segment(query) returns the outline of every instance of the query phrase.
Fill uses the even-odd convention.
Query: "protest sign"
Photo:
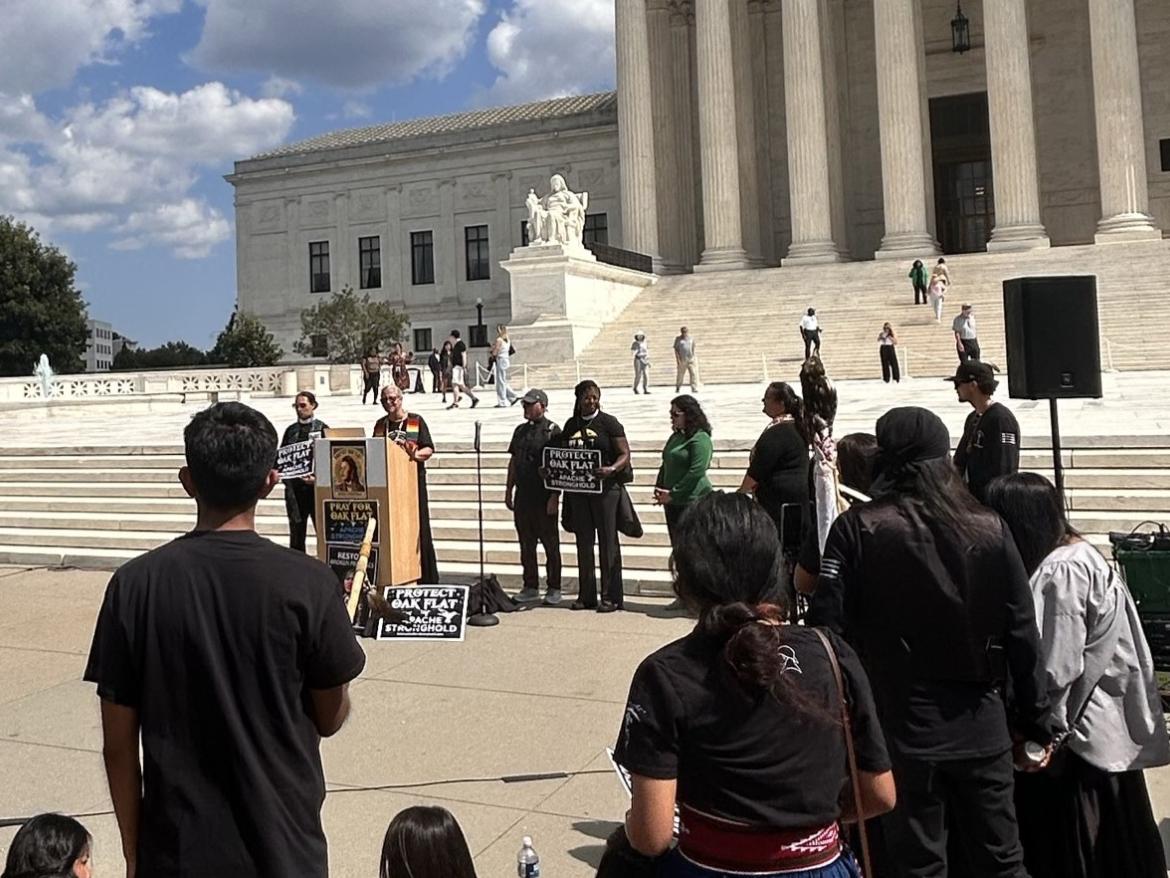
[[[332,568],[340,583],[344,585],[347,578],[355,571],[360,551],[360,545],[349,545],[327,544],[326,549],[327,554],[326,563]],[[377,580],[377,565],[378,551],[375,547],[371,551],[367,566],[366,581],[374,584]]]
[[[367,495],[367,477],[366,450],[364,444],[351,444],[331,443],[332,493],[335,498],[344,499],[365,499]]]
[[[346,500],[323,500],[325,543],[347,543],[356,546],[360,545],[364,539],[367,523],[370,518],[377,518],[377,501],[367,500],[360,501]],[[379,539],[375,530],[375,545]]]
[[[280,474],[282,479],[298,478],[313,473],[313,440],[289,444],[278,449],[276,463],[276,468]]]
[[[377,640],[447,640],[460,641],[464,639],[469,586],[463,585],[423,585],[392,588],[386,588],[384,592],[387,601],[392,608],[408,614],[408,619],[399,623],[391,623],[381,619]]]
[[[546,446],[543,453],[543,464],[546,474],[544,480],[545,487],[551,490],[558,490],[577,493],[601,493],[602,489],[601,479],[595,471],[602,466],[601,450],[592,449],[564,448]]]

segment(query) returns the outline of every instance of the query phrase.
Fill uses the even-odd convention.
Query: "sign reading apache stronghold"
[[[596,449],[563,448],[546,446],[543,453],[543,466],[546,474],[544,480],[545,487],[551,490],[558,490],[577,493],[601,493],[602,489],[601,479],[596,472],[602,465],[601,451]]]
[[[314,442],[310,440],[289,444],[278,449],[276,463],[276,468],[279,472],[282,479],[290,479],[312,474],[314,467],[313,448]]]
[[[384,594],[390,606],[407,614],[407,619],[399,623],[391,623],[381,619],[377,639],[420,640],[451,640],[462,641],[464,638],[469,586],[424,585],[386,588]]]

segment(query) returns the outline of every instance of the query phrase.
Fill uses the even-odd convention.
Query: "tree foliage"
[[[233,315],[227,326],[219,335],[215,345],[207,355],[208,362],[212,364],[225,364],[236,368],[272,366],[283,356],[284,351],[275,341],[274,337],[257,317],[245,312]]]
[[[14,376],[31,374],[42,352],[47,355],[54,370],[60,373],[78,372],[84,368],[83,354],[86,338],[86,306],[74,284],[76,266],[54,246],[42,243],[35,230],[11,217],[0,215],[0,375]]]
[[[152,349],[131,350],[125,347],[115,355],[111,367],[113,371],[134,371],[180,367],[202,366],[207,364],[208,357],[204,352],[184,341],[172,341]]]
[[[314,356],[313,336],[322,335],[326,337],[329,362],[336,363],[352,363],[358,361],[368,350],[383,351],[395,342],[403,340],[410,319],[407,315],[392,308],[388,303],[372,301],[368,293],[358,296],[348,284],[329,299],[301,312],[301,337],[294,345],[295,353],[307,356]]]

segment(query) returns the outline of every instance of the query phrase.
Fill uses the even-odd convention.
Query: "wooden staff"
[[[377,523],[375,517],[371,517],[368,521],[359,554],[347,604],[347,610],[352,621],[356,621],[356,618],[365,581],[366,573]]]

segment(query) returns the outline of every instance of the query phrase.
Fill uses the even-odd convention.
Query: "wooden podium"
[[[342,577],[354,568],[369,517],[377,519],[373,551],[367,571],[367,581],[381,589],[416,582],[421,578],[417,466],[399,446],[382,438],[331,438],[317,439],[314,449],[316,530],[318,558],[331,566]]]

